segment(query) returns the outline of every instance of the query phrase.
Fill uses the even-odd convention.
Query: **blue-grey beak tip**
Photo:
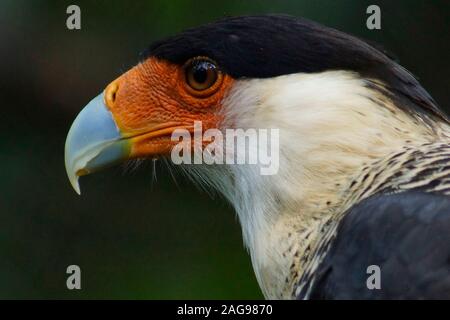
[[[103,93],[91,100],[88,104],[78,115],[72,125],[67,136],[65,146],[65,166],[71,185],[79,195],[80,194],[79,177],[90,173],[123,160],[128,154],[128,144],[126,140],[121,140],[121,135],[111,113],[104,104]]]

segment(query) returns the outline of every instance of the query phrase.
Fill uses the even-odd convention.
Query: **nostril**
[[[116,99],[119,86],[117,81],[113,81],[113,82],[109,84],[105,90],[105,101],[108,107],[112,107],[114,104]]]

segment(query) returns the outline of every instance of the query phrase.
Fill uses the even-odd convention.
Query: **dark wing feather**
[[[339,226],[338,234],[328,253],[318,269],[318,279],[312,289],[311,299],[450,299],[450,198],[441,195],[417,192],[405,192],[391,195],[378,195],[363,201],[350,210]],[[371,265],[378,265],[381,270],[381,289],[368,289],[366,283],[369,275],[366,268]]]

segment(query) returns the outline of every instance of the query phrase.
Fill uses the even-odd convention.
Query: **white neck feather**
[[[191,166],[186,169],[196,180],[215,188],[231,202],[237,212],[243,231],[244,242],[249,249],[257,277],[265,295],[270,298],[284,297],[278,283],[284,284],[290,257],[286,257],[280,250],[288,251],[288,247],[296,244],[287,239],[286,233],[294,232],[299,235],[294,241],[302,242],[301,235],[317,227],[317,222],[338,208],[341,195],[350,179],[363,166],[400,148],[406,143],[418,143],[430,141],[436,138],[436,132],[422,122],[394,106],[389,99],[366,86],[366,81],[353,72],[332,71],[316,74],[295,74],[266,79],[237,80],[224,102],[224,127],[243,128],[276,128],[280,130],[280,158],[278,175],[261,176],[257,166],[243,165]]]

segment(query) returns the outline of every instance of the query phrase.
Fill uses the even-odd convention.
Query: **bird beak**
[[[77,193],[81,194],[78,182],[79,177],[89,174],[130,159],[170,156],[174,146],[178,143],[178,139],[173,139],[173,133],[179,129],[189,133],[194,133],[194,120],[202,121],[203,129],[216,128],[220,117],[215,113],[226,90],[222,89],[208,98],[192,96],[185,88],[185,75],[184,68],[168,62],[150,58],[134,67],[114,80],[105,88],[104,92],[92,100],[79,114],[70,128],[65,145],[65,165],[70,182]],[[222,83],[231,84],[231,78],[227,78]],[[202,106],[197,108],[188,108],[184,106]],[[204,106],[214,106],[206,109]]]
[[[122,135],[111,113],[106,106],[104,100],[104,94],[102,93],[95,98],[78,114],[69,131],[65,145],[65,166],[71,185],[79,195],[80,189],[78,181],[79,177],[119,163],[129,158],[131,148],[130,141],[126,139],[122,139]]]

